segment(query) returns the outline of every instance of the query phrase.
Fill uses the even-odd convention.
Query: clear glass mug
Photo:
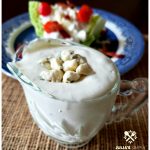
[[[148,94],[148,82],[146,78],[138,78],[132,81],[122,80],[120,82],[120,78],[119,71],[117,75],[118,79],[111,90],[108,91],[107,94],[101,97],[97,97],[96,99],[91,99],[84,101],[67,101],[58,99],[52,95],[47,94],[35,85],[18,70],[13,63],[8,63],[7,65],[9,69],[14,75],[21,84],[23,88],[26,98],[30,112],[34,120],[40,129],[47,135],[52,139],[56,140],[60,144],[67,147],[72,148],[77,148],[82,146],[88,143],[99,131],[105,124],[110,123],[114,121],[120,121],[130,116],[134,112],[138,110],[141,106],[147,102]],[[71,42],[67,42],[62,40],[57,40],[49,39],[51,44],[55,45],[62,44],[84,46],[82,45]],[[18,49],[16,53],[14,61],[19,61],[23,51],[26,45],[24,45]],[[116,98],[119,94],[122,98],[116,99]],[[130,98],[127,99],[128,95]]]

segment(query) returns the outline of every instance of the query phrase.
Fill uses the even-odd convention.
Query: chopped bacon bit
[[[71,20],[71,17],[69,15],[65,15],[64,18],[68,20]]]
[[[63,38],[70,38],[70,35],[64,30],[60,30],[60,34],[61,34]]]
[[[101,52],[106,55],[112,57],[120,58],[124,58],[125,56],[126,55],[120,54],[115,53],[117,52],[111,52],[105,49],[100,49],[100,53]]]

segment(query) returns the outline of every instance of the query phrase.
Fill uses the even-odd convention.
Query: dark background
[[[106,10],[121,16],[125,18],[134,24],[143,34],[147,34],[148,32],[148,0],[72,0],[73,3],[77,5],[81,5],[84,3],[86,3],[95,8],[98,8]],[[15,16],[23,13],[28,11],[28,1],[26,0],[2,0],[2,22],[4,22],[9,19]],[[54,3],[60,1],[64,1],[62,0],[45,0],[48,1],[50,3]]]

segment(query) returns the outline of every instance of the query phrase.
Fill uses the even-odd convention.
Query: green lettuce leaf
[[[30,20],[32,24],[33,25],[37,36],[42,37],[44,32],[43,26],[40,20],[38,11],[38,7],[40,3],[40,2],[33,1],[29,1],[29,14]]]
[[[100,37],[100,32],[104,29],[105,23],[106,22],[103,18],[98,15],[93,15],[95,16],[91,16],[93,17],[91,18],[89,23],[87,27],[87,39],[83,42],[81,43],[88,46],[92,44],[96,39]]]

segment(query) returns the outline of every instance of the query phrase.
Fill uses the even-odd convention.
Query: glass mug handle
[[[119,95],[112,109],[111,115],[109,121],[108,119],[107,123],[110,123],[114,121],[121,121],[126,118],[127,118],[133,114],[133,112],[134,112],[138,111],[141,107],[142,106],[147,102],[148,98],[148,82],[147,78],[137,78],[132,81],[125,80],[121,80],[120,89],[119,93],[117,94]]]

